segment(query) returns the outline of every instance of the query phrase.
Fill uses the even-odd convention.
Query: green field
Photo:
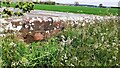
[[[47,5],[39,4],[35,4],[34,9],[38,10],[42,10],[55,11],[64,12],[75,13],[84,14],[88,14],[101,15],[109,15],[107,16],[112,15],[117,15],[118,13],[118,9],[114,8],[98,8],[90,7],[76,6],[70,6],[56,5]],[[12,3],[11,6],[13,7],[17,4],[14,3]]]
[[[112,15],[110,14],[115,15],[118,13],[118,9],[113,8],[115,9],[111,8],[97,8],[89,7],[75,6],[68,6],[54,5],[45,5],[35,4],[35,5],[34,9],[45,10],[55,11],[66,12],[74,13],[87,14],[101,15]]]

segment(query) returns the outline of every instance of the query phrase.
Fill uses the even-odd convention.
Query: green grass
[[[75,6],[69,6],[55,5],[47,5],[39,4],[35,4],[35,5],[34,9],[41,10],[55,11],[64,12],[75,13],[84,14],[88,14],[101,15],[117,15],[118,13],[118,9],[114,8],[99,8],[89,7]],[[14,7],[15,5],[15,3],[12,3],[11,6]],[[5,6],[4,4],[3,6]]]
[[[0,62],[2,66],[13,66],[11,67],[18,66],[80,66],[116,66],[120,66],[120,57],[119,59],[120,54],[119,50],[120,46],[118,36],[118,24],[119,24],[117,20],[111,20],[107,20],[103,22],[96,21],[96,24],[88,24],[84,26],[78,25],[78,26],[74,28],[70,26],[59,33],[55,36],[50,38],[45,41],[42,41],[34,42],[30,44],[26,44],[23,42],[18,40],[15,35],[8,35],[5,37],[1,37],[0,40],[0,49],[1,47],[0,59],[2,59]]]

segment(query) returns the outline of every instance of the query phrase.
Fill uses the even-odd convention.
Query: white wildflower
[[[68,60],[65,60],[66,63]]]
[[[5,31],[5,29],[0,27],[0,33]]]
[[[85,26],[85,23],[83,23],[82,26]]]
[[[117,57],[113,56],[112,58],[115,60],[117,60]]]
[[[11,66],[15,66],[16,64],[17,63],[13,62],[12,61]]]
[[[98,48],[98,44],[94,45],[94,48],[97,49]]]
[[[56,28],[53,29],[56,30]]]
[[[49,33],[49,31],[46,31],[46,33]]]
[[[105,45],[106,47],[110,47],[110,45]]]
[[[120,48],[116,48],[117,52],[119,49]]]
[[[67,43],[68,44],[72,44],[70,43],[74,40],[72,38],[71,40],[68,36]]]
[[[48,21],[52,21],[53,20],[49,18]]]
[[[75,66],[72,64],[70,64],[70,66]]]
[[[78,58],[76,57],[73,58],[76,60],[78,60]]]
[[[65,36],[63,35],[60,36],[65,39]]]
[[[110,64],[112,61],[113,60],[109,60]]]
[[[14,24],[13,27],[16,27]]]
[[[37,17],[37,21],[38,19],[41,23],[42,21],[42,19],[41,19]]]
[[[103,35],[101,40],[104,41],[104,37]]]
[[[79,20],[82,21],[85,19],[82,17],[80,17]]]
[[[62,42],[65,43],[67,42],[62,38]]]
[[[33,18],[32,20],[28,21],[31,23],[35,21]]]
[[[59,28],[59,26],[56,27]]]
[[[18,23],[21,25],[22,25],[22,22]]]
[[[78,24],[80,22],[76,21],[75,20],[75,24]]]
[[[67,59],[68,58],[66,54],[64,55],[64,59]]]
[[[25,28],[28,28],[30,26],[26,25],[25,24]]]
[[[8,44],[14,47],[18,44],[13,43],[15,42],[10,42],[12,43]]]
[[[31,23],[31,25],[34,25],[34,23]]]
[[[17,26],[16,30],[19,31],[22,27],[23,26]]]
[[[31,28],[30,26],[30,30],[33,30],[32,26]]]
[[[1,19],[0,18],[0,23],[10,23],[6,21],[7,20]]]
[[[112,45],[116,45],[117,44],[113,42]]]
[[[66,44],[63,42],[59,43],[64,46]]]
[[[7,36],[4,34],[0,34],[0,38],[1,37]]]
[[[30,31],[29,33],[31,34],[33,32]]]

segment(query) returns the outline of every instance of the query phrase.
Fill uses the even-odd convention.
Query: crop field
[[[66,6],[52,5],[45,5],[35,4],[35,8],[34,6],[35,9],[44,10],[54,11],[67,12],[74,13],[87,14],[101,15],[114,15],[118,14],[118,9],[113,8],[115,9],[111,8],[95,8],[89,7],[75,6]]]

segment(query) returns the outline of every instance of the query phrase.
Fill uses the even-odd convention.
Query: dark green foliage
[[[6,7],[10,7],[11,3],[12,2],[6,2]]]
[[[6,37],[1,39],[0,45],[2,45],[2,53],[0,50],[1,54],[0,52],[0,57],[2,60],[2,64],[0,65],[4,66],[8,66],[12,67],[17,66],[43,66],[54,65],[55,62],[56,64],[56,57],[55,59],[57,52],[57,48],[58,42],[53,38],[50,39],[46,42],[39,43],[41,42],[34,43],[36,42],[29,44],[29,46],[26,46],[28,45],[22,42],[17,40],[14,35],[9,35],[7,36]]]
[[[84,66],[112,66],[116,65],[116,66],[120,65],[120,61],[118,57],[119,51],[118,47],[119,47],[118,39],[117,35],[118,37],[117,23],[119,22],[114,23],[114,21],[113,20],[109,20],[109,22],[96,24],[89,25],[91,24],[84,26],[86,27],[69,28],[63,31],[64,32],[59,34],[62,35],[66,38],[63,38],[63,39],[68,42],[64,42],[66,43],[62,42],[63,43],[65,43],[61,45],[59,51],[60,53],[59,54],[60,56],[58,57],[59,61],[57,61],[59,65],[65,66],[64,65],[70,66],[68,65],[74,65],[79,66],[77,65]],[[71,44],[70,42],[71,39]],[[60,36],[59,37],[60,39]]]
[[[2,4],[1,0],[0,3],[0,9],[2,5]]]
[[[5,1],[3,2],[0,3],[6,6],[6,7],[10,7],[12,2],[10,1]]]
[[[2,14],[6,14],[6,16],[12,16],[14,14],[13,11],[7,10],[9,9],[4,9],[2,13]]]
[[[43,4],[50,5],[55,5],[55,2],[46,2]]]
[[[1,17],[10,17],[14,15],[17,16],[22,16],[24,14],[22,13],[31,12],[29,11],[33,10],[34,6],[34,3],[30,2],[17,2],[14,7],[15,8],[19,8],[19,9],[23,11],[21,12],[19,11],[15,12],[11,11],[7,8],[3,10],[2,14],[3,16]],[[10,7],[11,3],[14,4],[11,2],[3,2],[2,6],[3,4],[3,6]]]
[[[41,2],[43,1],[39,2],[34,2],[34,4],[40,4],[51,5],[55,5],[56,3],[51,1],[45,2]]]
[[[22,16],[23,14],[24,13],[17,11],[19,12],[15,12],[14,15],[17,16]]]
[[[25,56],[26,52],[27,51],[25,46],[23,45],[26,45],[22,42],[17,43],[17,40],[16,40],[14,35],[12,35],[5,37],[2,41],[2,45],[1,43],[2,47],[2,54],[1,58],[3,63],[2,62],[2,66],[8,66],[12,67],[15,66],[22,65],[22,62],[19,60],[23,59],[21,58]],[[12,39],[14,40],[11,40]]]
[[[24,13],[25,12],[31,12],[29,11],[33,10],[34,4],[31,2],[18,2],[15,7],[16,8],[22,9]]]

